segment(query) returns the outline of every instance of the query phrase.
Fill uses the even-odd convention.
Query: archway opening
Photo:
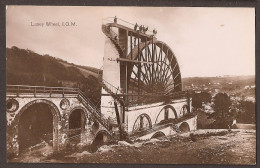
[[[151,120],[149,116],[145,114],[140,114],[142,115],[139,115],[134,124],[133,131],[134,132],[141,131],[145,129],[151,128],[152,126]]]
[[[68,136],[71,144],[75,144],[80,143],[81,138],[81,134],[84,130],[84,125],[85,127],[84,121],[85,123],[84,111],[80,109],[76,109],[72,111],[69,117],[69,129]]]
[[[70,115],[69,120],[69,129],[80,129],[82,124],[81,121],[81,117],[82,119],[81,114],[81,110],[77,109],[78,110],[74,110]]]
[[[190,128],[187,122],[183,122],[179,127],[179,129],[180,129],[182,133],[189,132],[190,130]]]
[[[35,103],[28,107],[21,115],[19,121],[18,133],[19,147],[19,152],[21,152],[27,149],[36,145],[41,146],[36,144],[39,144],[53,146],[53,130],[54,132],[53,126],[54,121],[53,123],[54,116],[53,118],[52,110],[53,110],[51,106],[45,103]]]
[[[181,108],[180,115],[180,117],[185,116],[189,111],[188,112],[188,107],[189,106],[185,105]]]
[[[151,139],[156,138],[154,139],[159,139],[165,137],[166,135],[162,132],[158,131],[160,132],[156,132],[151,138]]]
[[[164,124],[171,123],[175,121],[176,118],[177,120],[177,115],[175,110],[174,108],[170,106],[167,106],[163,108],[158,115],[156,119],[155,124]]]
[[[92,152],[96,152],[100,146],[101,146],[107,142],[109,137],[109,135],[105,132],[102,131],[98,133],[90,146],[89,151]]]

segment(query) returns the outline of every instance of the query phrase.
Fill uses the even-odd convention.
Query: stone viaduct
[[[87,144],[91,144],[96,137],[100,134],[105,135],[110,135],[106,122],[99,111],[97,109],[78,89],[66,88],[21,86],[7,86],[6,104],[7,110],[6,116],[7,118],[7,152],[15,154],[19,154],[20,145],[23,145],[24,138],[21,138],[25,132],[30,132],[35,126],[36,131],[42,131],[42,134],[48,134],[52,137],[49,137],[54,151],[59,151],[63,149],[67,146],[71,139],[77,139],[78,143]],[[43,114],[37,114],[37,107],[45,110]],[[46,129],[37,127],[36,124],[40,124]],[[47,129],[46,131],[47,127],[51,127],[51,131]],[[45,120],[42,123],[41,120]],[[50,123],[49,125],[45,123]],[[52,117],[45,117],[50,116]]]
[[[104,142],[110,139],[113,134],[113,130],[109,125],[109,119],[102,115],[100,111],[91,103],[89,99],[85,97],[79,89],[71,88],[45,87],[31,86],[7,86],[6,104],[7,110],[6,114],[7,120],[7,149],[8,153],[18,155],[24,144],[24,134],[30,139],[31,134],[26,134],[34,129],[39,133],[39,137],[45,137],[41,134],[45,134],[49,135],[47,139],[53,147],[53,151],[60,151],[64,149],[74,141],[82,145],[91,145],[95,140]],[[173,134],[177,132],[175,127],[161,128],[157,126],[166,121],[166,123],[175,123],[175,125],[181,128],[181,124],[187,125],[186,131],[196,130],[196,117],[189,112],[188,108],[187,99],[179,99],[173,101],[169,104],[164,104],[163,102],[155,103],[151,105],[146,105],[133,107],[129,107],[126,111],[125,118],[125,129],[129,134],[134,136],[140,132],[144,132],[145,130],[158,127],[158,129],[145,134],[142,139],[147,139],[161,132],[165,135]],[[37,112],[37,107],[46,110],[42,113]],[[37,126],[41,124],[41,128]]]

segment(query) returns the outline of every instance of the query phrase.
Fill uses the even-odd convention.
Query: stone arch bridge
[[[73,140],[83,144],[89,144],[93,142],[96,136],[100,133],[110,135],[108,124],[108,121],[100,112],[80,90],[75,88],[55,87],[30,86],[12,85],[12,86],[8,85],[6,90],[7,128],[7,152],[18,155],[22,145],[23,146],[28,146],[26,138],[32,134],[36,135],[37,133],[42,134],[37,137],[29,139],[27,141],[34,141],[35,138],[40,138],[50,142],[54,151],[59,151],[65,148]],[[107,138],[104,135],[103,139]],[[45,133],[47,137],[44,137]]]

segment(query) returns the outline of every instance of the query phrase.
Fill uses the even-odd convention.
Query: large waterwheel
[[[128,69],[128,93],[136,93],[140,95],[154,94],[155,95],[161,94],[165,95],[182,90],[182,86],[181,75],[177,60],[172,51],[166,44],[159,41],[152,42],[154,40],[147,42],[142,42],[146,45],[139,44],[139,49],[137,45],[133,50],[132,53],[136,53],[133,55],[129,54],[128,59],[136,60],[139,62],[131,63]],[[139,52],[135,52],[135,50],[139,50]]]
[[[135,26],[134,29],[128,27],[117,22],[109,23],[102,26],[102,29],[106,36],[110,38],[119,54],[119,58],[115,59],[120,63],[120,87],[124,95],[125,101],[129,104],[134,104],[140,102],[144,103],[149,99],[153,98],[155,102],[160,100],[160,96],[164,96],[171,95],[176,92],[182,91],[182,83],[180,69],[176,58],[173,52],[168,45],[162,42],[157,40],[154,33],[152,34],[143,31],[139,28]]]

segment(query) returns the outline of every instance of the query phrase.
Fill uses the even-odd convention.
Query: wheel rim
[[[180,69],[179,68],[178,63],[173,53],[168,46],[161,42],[157,42],[155,43],[150,43],[141,49],[139,48],[140,52],[133,57],[135,60],[143,62],[150,62],[148,63],[132,63],[129,73],[128,78],[129,76],[129,81],[128,92],[141,94],[150,93],[162,94],[175,92],[176,91],[181,91],[182,89],[181,85],[182,85]]]

